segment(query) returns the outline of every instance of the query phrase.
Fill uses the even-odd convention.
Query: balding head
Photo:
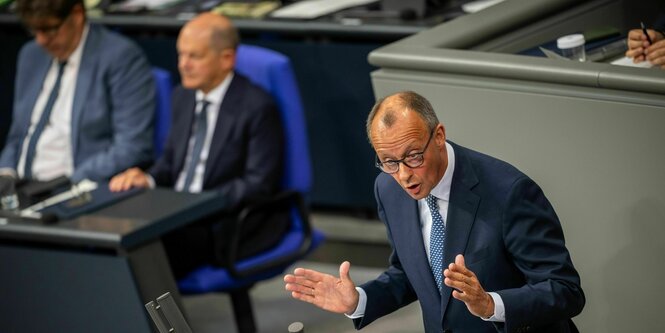
[[[236,49],[239,43],[239,38],[237,30],[232,23],[227,17],[209,12],[197,16],[186,24],[181,30],[181,34],[204,34],[208,36],[211,48],[216,51],[220,51],[227,48]]]
[[[426,124],[428,131],[431,131],[440,123],[429,101],[422,96],[412,91],[402,91],[385,97],[378,100],[368,116],[366,123],[366,128],[368,139],[372,143],[371,137],[373,125],[380,125],[386,128],[391,128],[398,120],[398,113],[406,111],[411,111],[416,113]]]
[[[211,13],[204,13],[194,18],[182,28],[177,41],[178,57],[178,66],[181,76],[182,85],[187,88],[200,90],[206,94],[219,85],[232,72],[235,65],[235,52],[238,45],[238,35],[230,20],[223,16]]]

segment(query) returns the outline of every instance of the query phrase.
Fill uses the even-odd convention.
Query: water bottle
[[[585,46],[585,39],[583,34],[574,34],[561,37],[557,39],[557,47],[560,49],[563,56],[569,59],[578,61],[582,62],[586,61]]]

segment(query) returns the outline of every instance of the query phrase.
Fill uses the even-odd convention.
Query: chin
[[[182,80],[182,82],[181,83],[184,88],[191,89],[197,89],[198,87],[195,83],[187,81],[188,80]]]

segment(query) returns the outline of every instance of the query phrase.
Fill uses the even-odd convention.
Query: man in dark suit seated
[[[202,264],[219,262],[216,257],[224,243],[225,226],[235,210],[253,199],[274,194],[278,189],[281,177],[283,154],[283,132],[278,111],[270,95],[240,74],[233,71],[239,38],[236,30],[227,18],[207,12],[195,18],[183,27],[177,41],[182,86],[173,91],[173,114],[171,128],[163,154],[146,173],[138,168],[129,169],[113,178],[109,184],[111,191],[120,191],[135,187],[147,188],[157,186],[171,187],[178,191],[196,192],[217,190],[225,199],[225,216],[207,219],[177,231],[163,239],[174,273],[178,278]],[[244,226],[243,230],[247,235],[245,255],[257,252],[277,241],[286,224],[270,225],[272,233],[252,233],[263,225]],[[251,236],[270,237],[257,239]]]
[[[87,23],[83,0],[17,0],[17,11],[22,21],[35,38],[23,47],[18,57],[12,125],[0,157],[0,176],[44,182],[64,175],[75,182],[85,179],[104,180],[131,166],[150,164],[152,157],[152,139],[155,89],[148,62],[140,49],[129,40],[100,26]]]
[[[284,277],[286,287],[294,298],[309,302],[329,311],[348,314],[358,329],[416,300],[421,304],[425,332],[577,332],[570,318],[580,313],[585,303],[579,276],[573,265],[564,241],[563,231],[554,210],[534,181],[509,164],[447,141],[445,130],[427,100],[414,92],[402,92],[377,101],[367,120],[368,137],[377,155],[377,165],[383,172],[376,179],[375,192],[380,218],[386,225],[393,250],[390,260],[391,265],[380,277],[357,288],[349,276],[350,262],[341,263],[339,277],[301,268]]]

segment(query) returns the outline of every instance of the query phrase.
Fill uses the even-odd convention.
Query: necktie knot
[[[438,212],[438,205],[437,198],[433,195],[431,194],[426,197],[426,201],[429,209],[432,210],[437,210]]]
[[[210,102],[208,100],[202,99],[197,103],[201,104],[201,111],[206,111],[208,106],[210,105]]]

